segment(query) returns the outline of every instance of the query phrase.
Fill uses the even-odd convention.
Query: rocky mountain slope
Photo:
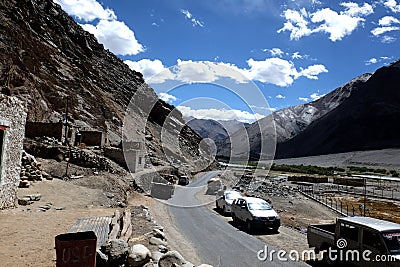
[[[115,145],[120,143],[125,115],[125,111],[133,95],[142,102],[140,106],[132,105],[131,121],[144,121],[147,125],[133,125],[131,130],[136,132],[141,137],[146,136],[146,144],[151,144],[150,155],[159,164],[166,164],[167,159],[163,155],[165,148],[175,152],[171,155],[174,159],[176,147],[182,148],[180,159],[187,158],[189,162],[200,155],[198,147],[201,138],[183,123],[182,115],[178,112],[170,112],[175,108],[160,100],[154,92],[144,81],[142,74],[131,70],[124,62],[99,44],[94,36],[84,30],[56,4],[49,0],[12,0],[0,2],[0,90],[2,94],[14,95],[26,101],[29,110],[28,121],[57,122],[65,111],[67,98],[69,103],[69,115],[72,122],[79,126],[108,132],[111,143]],[[171,119],[166,123],[174,127],[180,125],[179,139],[180,145],[176,146],[176,142],[167,142],[162,149],[160,138],[162,125],[171,114]],[[141,108],[154,106],[147,114]]]
[[[244,127],[249,125],[248,123],[244,123],[236,120],[220,120],[204,119],[188,118],[184,118],[188,126],[190,127],[203,138],[209,138],[215,141],[219,141],[225,138],[230,134],[232,134]]]
[[[364,74],[339,87],[333,91],[317,100],[312,102],[286,108],[279,110],[264,118],[236,132],[228,138],[223,141],[218,143],[220,156],[228,157],[230,152],[229,150],[233,141],[239,147],[244,140],[236,142],[240,137],[247,136],[247,140],[250,144],[251,149],[250,153],[253,158],[259,158],[261,149],[260,145],[262,138],[274,143],[282,143],[296,136],[307,128],[312,123],[330,112],[342,104],[352,93],[357,88],[363,85],[371,76],[371,74]],[[239,151],[247,149],[245,146],[241,148],[237,147]],[[269,152],[272,153],[272,148]]]
[[[293,138],[285,142],[278,144],[277,151],[277,157],[282,158],[326,154],[363,150],[380,149],[400,146],[400,126],[399,122],[400,114],[400,92],[398,86],[400,83],[400,60],[388,66],[380,68],[366,81],[354,88],[350,96],[335,109],[315,121],[302,132]]]

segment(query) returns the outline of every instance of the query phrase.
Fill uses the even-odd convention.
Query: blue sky
[[[371,72],[399,58],[400,0],[356,1],[288,0],[284,1],[268,0],[204,0],[200,1],[174,0],[97,1],[93,0],[54,0],[85,29],[94,34],[100,42],[132,68],[143,73],[147,81],[163,99],[180,108],[184,114],[201,118],[234,119],[250,122],[271,112],[289,106],[305,103],[316,99],[355,77],[367,72]]]

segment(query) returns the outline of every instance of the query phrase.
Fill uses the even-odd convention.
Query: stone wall
[[[103,132],[99,131],[82,131],[83,130],[79,131],[79,133],[81,135],[81,139],[80,142],[85,144],[87,146],[96,146],[103,147],[108,144],[107,139],[107,134]]]
[[[52,137],[56,138],[58,141],[62,141],[63,131],[63,125],[61,122],[57,123],[34,122],[27,122],[26,124],[25,131],[25,135],[27,138],[44,137],[42,136]]]
[[[109,158],[111,159],[123,167],[128,169],[130,172],[134,173],[143,170],[145,165],[145,156],[142,150],[140,150],[141,146],[137,146],[140,148],[138,149],[129,149],[124,147],[124,150],[120,148],[109,147],[105,147],[104,150],[104,155]]]
[[[21,159],[27,111],[25,104],[20,100],[14,97],[11,97],[0,94],[0,125],[5,127],[5,134],[2,151],[0,171],[0,209],[14,207],[16,203],[17,192],[20,179]]]

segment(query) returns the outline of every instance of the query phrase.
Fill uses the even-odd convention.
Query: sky
[[[307,103],[319,98],[361,74],[373,72],[377,69],[399,59],[400,0],[355,1],[289,0],[137,0],[133,1],[113,0],[52,0],[57,3],[85,29],[94,35],[100,43],[124,61],[131,69],[141,72],[160,98],[178,107],[185,116],[223,120],[235,119],[246,122],[251,122],[285,107]]]

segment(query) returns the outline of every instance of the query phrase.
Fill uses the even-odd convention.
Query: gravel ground
[[[274,160],[274,164],[305,165],[313,165],[325,167],[332,166],[362,166],[378,168],[395,169],[400,169],[400,161],[398,160],[400,156],[400,149],[382,149],[384,150],[361,151],[324,155],[305,157],[294,158],[284,159],[280,159]]]

